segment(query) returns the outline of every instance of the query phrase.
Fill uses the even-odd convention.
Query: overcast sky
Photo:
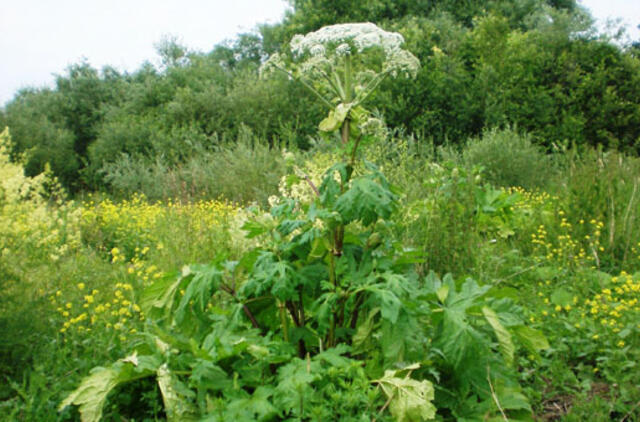
[[[157,61],[154,45],[165,35],[174,35],[191,50],[208,51],[216,44],[241,32],[251,31],[257,23],[276,23],[282,19],[287,3],[283,0],[107,0],[0,0],[0,106],[9,101],[20,87],[52,85],[54,74],[62,74],[67,66],[86,58],[92,66],[99,68],[108,64],[121,70],[134,71],[145,61]],[[621,17],[633,28],[633,39],[640,39],[640,33],[635,29],[640,22],[640,7],[637,0],[579,0],[580,3],[591,9],[594,16],[601,19]]]

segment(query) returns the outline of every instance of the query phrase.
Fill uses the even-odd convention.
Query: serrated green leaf
[[[495,392],[497,397],[500,404],[503,409],[512,410],[526,410],[531,412],[531,406],[528,399],[517,389],[498,384],[495,388]]]
[[[266,225],[255,220],[249,220],[244,223],[241,227],[242,230],[246,232],[246,237],[250,239],[261,235],[269,231],[269,227]]]
[[[504,327],[500,321],[498,315],[493,310],[486,306],[485,305],[482,309],[483,314],[493,329],[498,339],[499,349],[507,365],[511,366],[513,363],[515,348],[512,341],[511,335]]]
[[[172,422],[189,421],[196,420],[196,407],[187,399],[196,395],[172,375],[166,364],[162,364],[157,371],[157,380],[163,399],[167,421]]]
[[[550,346],[546,338],[543,333],[539,331],[529,327],[522,325],[523,326],[514,327],[513,331],[519,341],[523,344],[526,349],[532,353],[537,354],[540,350],[544,350],[549,348]]]
[[[177,322],[185,321],[187,308],[190,308],[199,315],[203,314],[208,303],[214,291],[218,289],[223,274],[222,271],[213,265],[200,265],[190,267],[190,278],[175,313]]]
[[[386,288],[379,288],[375,286],[368,286],[364,290],[371,292],[375,298],[379,301],[377,304],[380,308],[382,318],[394,324],[397,321],[400,310],[402,306],[402,303],[395,293]]]
[[[157,312],[168,314],[173,306],[174,301],[174,297],[180,286],[185,280],[185,275],[188,275],[189,267],[184,267],[181,274],[171,273],[154,281],[151,285],[147,286],[143,291],[141,297],[140,305],[145,314],[153,315],[155,309]]]
[[[274,398],[280,408],[290,411],[294,409],[298,409],[301,402],[304,403],[305,397],[314,393],[311,384],[320,374],[317,362],[310,362],[306,360],[294,359],[287,364],[281,367],[278,372],[278,384],[276,388],[276,394]]]
[[[137,367],[139,363],[138,360],[142,358],[133,355],[115,363],[110,368],[95,368],[90,375],[84,378],[79,386],[63,400],[59,407],[59,411],[72,404],[79,406],[79,410],[82,422],[98,422],[101,418],[104,405],[108,395],[114,388],[121,384],[137,379],[146,377],[153,374],[151,361],[147,359],[144,366]]]
[[[218,391],[231,387],[233,382],[225,371],[213,362],[200,359],[193,365],[191,374],[190,381],[196,384],[200,388],[207,390]]]
[[[285,236],[290,234],[297,229],[301,228],[307,224],[307,221],[301,220],[283,219],[285,220],[281,221],[277,228],[278,232]]]
[[[97,422],[101,419],[103,406],[110,391],[114,388],[121,382],[120,377],[121,375],[119,370],[111,368],[99,368],[89,376],[84,379],[78,388],[63,400],[59,407],[60,411],[69,405],[74,404],[79,406],[82,422]]]
[[[321,202],[325,207],[330,208],[334,204],[336,199],[341,193],[341,184],[346,181],[348,172],[346,163],[337,163],[329,168],[324,174],[323,177],[322,182],[319,188]],[[334,212],[330,209],[324,212],[330,214]],[[330,215],[324,215],[321,217],[326,219]],[[336,178],[336,173],[340,176]]]
[[[352,339],[352,344],[355,351],[361,350],[361,348],[370,337],[372,332],[375,325],[375,316],[380,312],[380,308],[373,308],[369,313],[366,320],[358,326],[357,330]]]
[[[312,244],[311,249],[308,255],[310,259],[315,259],[323,257],[326,254],[330,247],[329,240],[324,237],[318,237],[313,240]]]
[[[375,222],[380,218],[389,218],[397,206],[397,196],[387,187],[385,182],[378,180],[376,176],[370,174],[353,179],[351,185],[348,190],[338,197],[336,201],[335,207],[342,217],[345,224],[354,221],[361,221],[363,225],[367,226]]]
[[[472,359],[478,353],[486,353],[487,339],[469,323],[467,311],[471,306],[480,306],[480,300],[488,290],[489,286],[480,286],[472,279],[467,279],[459,291],[456,290],[454,280],[449,274],[443,278],[443,285],[449,286],[449,292],[445,302],[442,307],[442,318],[434,344],[443,352],[446,359],[456,370],[469,369],[465,363]],[[434,281],[434,288],[438,281]]]
[[[256,388],[251,397],[231,399],[225,413],[225,420],[241,421],[246,420],[256,421],[269,420],[278,414],[277,410],[269,400],[274,392],[274,388],[267,386],[261,386]]]
[[[434,419],[435,417],[436,409],[432,402],[434,398],[434,389],[432,383],[427,380],[420,381],[409,378],[409,373],[404,377],[399,377],[397,373],[407,370],[417,369],[418,365],[415,364],[399,370],[386,370],[383,378],[373,381],[379,385],[387,397],[390,398],[389,410],[396,421],[401,422],[416,422]]]

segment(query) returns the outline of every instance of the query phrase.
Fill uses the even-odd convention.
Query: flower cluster
[[[575,296],[570,300],[559,303],[558,297],[543,298],[544,305],[540,313],[543,319],[547,318],[551,321],[559,321],[575,330],[579,330],[583,333],[582,337],[587,338],[603,347],[612,346],[619,349],[636,344],[640,333],[640,277],[631,275],[623,271],[618,276],[614,276],[604,282],[604,286],[598,289],[592,296],[582,300]],[[540,284],[540,288],[544,288],[544,284]],[[539,296],[545,296],[540,291]],[[537,320],[532,316],[531,321]]]
[[[598,254],[604,251],[604,247],[600,243],[601,230],[604,225],[602,221],[590,220],[588,223],[583,220],[579,220],[580,231],[591,233],[579,238],[576,237],[573,225],[569,223],[563,210],[557,212],[561,219],[560,224],[560,232],[553,238],[549,237],[545,225],[540,225],[535,233],[531,234],[531,241],[534,246],[534,250],[540,259],[553,262],[571,267],[586,266],[594,267],[599,265],[598,258]]]
[[[144,315],[136,301],[136,296],[134,287],[135,281],[127,280],[126,281],[114,283],[113,289],[105,289],[106,291],[95,289],[90,290],[84,282],[80,282],[65,291],[57,290],[55,294],[50,297],[51,304],[55,306],[58,313],[62,319],[59,332],[65,336],[65,341],[72,336],[84,336],[96,330],[112,334],[121,341],[127,340],[127,336],[136,333],[141,323],[144,319]]]
[[[294,36],[290,43],[290,60],[298,66],[290,66],[293,71],[290,76],[310,78],[328,82],[330,90],[334,90],[343,101],[350,96],[345,91],[352,87],[364,97],[378,85],[380,79],[387,75],[394,77],[401,75],[415,78],[420,67],[420,62],[413,54],[401,48],[405,40],[400,33],[385,31],[371,23],[350,23],[327,26],[308,34]],[[343,85],[331,76],[345,59],[357,55],[362,55],[370,51],[378,51],[383,55],[382,66],[378,71],[366,66],[364,69],[354,69],[354,80]],[[277,53],[271,56],[261,67],[260,74],[265,76],[277,69],[288,73],[287,57]]]
[[[382,72],[395,77],[399,74],[415,77],[420,65],[418,59],[411,53],[401,48],[405,40],[400,33],[385,31],[371,23],[352,23],[350,24],[340,24],[324,27],[317,31],[302,35],[295,35],[291,42],[291,51],[296,58],[309,56],[303,64],[305,71],[310,72],[319,67],[331,63],[331,56],[343,57],[373,49],[380,49],[384,55]]]
[[[55,261],[80,247],[80,231],[79,226],[80,214],[72,202],[51,204],[44,197],[53,192],[61,194],[57,180],[52,176],[50,169],[35,177],[25,177],[22,165],[9,161],[10,136],[6,128],[0,135],[0,257],[16,257],[17,251],[27,251],[30,257],[38,257],[50,261]]]
[[[96,202],[91,198],[83,204],[82,213],[82,226],[84,240],[91,244],[109,250],[114,247],[122,248],[127,255],[131,253],[135,247],[158,243],[154,229],[164,210],[162,206],[149,203],[143,195],[135,195],[130,199],[117,204],[108,199]]]
[[[50,302],[60,318],[59,332],[64,336],[65,341],[71,338],[85,338],[88,333],[107,333],[106,339],[124,341],[139,330],[144,317],[137,300],[138,294],[145,285],[166,274],[161,267],[174,249],[181,247],[171,243],[178,241],[178,234],[188,233],[190,242],[196,245],[213,244],[225,250],[231,250],[231,243],[237,248],[247,247],[246,242],[235,240],[245,238],[241,228],[246,217],[244,211],[225,201],[204,201],[184,204],[178,201],[169,201],[165,203],[150,203],[143,195],[137,195],[118,204],[108,199],[98,200],[91,198],[78,208],[79,218],[83,238],[86,243],[104,252],[104,257],[114,281],[78,280],[50,296]]]
[[[524,210],[531,212],[534,208],[543,206],[551,201],[557,201],[558,197],[553,197],[546,192],[534,191],[528,191],[521,187],[511,187],[507,189],[508,194],[518,193],[519,199],[514,205],[514,209]]]
[[[312,55],[323,54],[325,46],[330,45],[334,46],[343,51],[351,48],[351,44],[359,53],[370,48],[381,47],[388,55],[399,49],[404,42],[403,36],[398,33],[384,31],[372,23],[350,23],[348,24],[338,24],[324,27],[317,31],[309,33],[305,35],[298,35],[294,36],[291,42],[291,49],[294,54],[298,55],[302,55],[306,53],[311,53]]]
[[[177,230],[194,234],[200,237],[211,237],[211,234],[220,234],[223,230],[226,236],[238,234],[237,238],[241,238],[241,227],[243,220],[242,211],[229,202],[212,200],[186,204],[171,200],[166,203],[151,203],[142,195],[134,195],[131,199],[116,203],[108,199],[97,202],[91,199],[84,203],[82,210],[82,230],[84,240],[89,244],[103,250],[109,251],[116,247],[126,260],[146,246],[155,246],[169,243]]]

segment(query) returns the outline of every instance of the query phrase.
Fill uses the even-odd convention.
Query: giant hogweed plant
[[[368,24],[334,25],[292,40],[289,53],[273,57],[263,65],[263,74],[277,69],[304,83],[329,109],[327,118],[320,123],[320,130],[340,133],[342,160],[327,169],[318,187],[304,173],[299,178],[310,184],[315,196],[308,202],[282,197],[266,215],[258,213],[244,225],[248,237],[257,239],[259,245],[236,262],[217,257],[211,264],[187,266],[178,274],[157,280],[144,291],[141,304],[148,317],[147,328],[129,356],[105,368],[96,368],[60,405],[78,404],[83,421],[99,421],[109,392],[120,384],[145,377],[156,377],[168,420],[271,420],[418,421],[435,419],[437,395],[450,415],[461,416],[529,409],[513,378],[514,338],[518,337],[534,352],[541,347],[540,335],[525,327],[508,299],[490,300],[489,289],[469,280],[459,287],[450,276],[441,281],[433,274],[422,280],[411,269],[420,258],[391,238],[391,217],[398,208],[398,194],[374,165],[358,158],[358,145],[373,124],[363,102],[386,76],[414,75],[419,61],[401,48],[402,37]]]

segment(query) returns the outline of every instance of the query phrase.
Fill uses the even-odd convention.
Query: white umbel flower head
[[[347,24],[338,24],[324,27],[317,31],[303,35],[295,35],[291,42],[291,50],[296,55],[302,55],[312,51],[316,46],[320,45],[325,46],[330,45],[339,46],[343,44],[348,44],[352,45],[360,52],[373,47],[382,47],[387,54],[395,50],[400,48],[404,41],[403,37],[398,33],[385,31],[371,23],[351,23]]]
[[[291,78],[299,81],[317,97],[330,111],[327,117],[318,125],[321,131],[329,132],[337,130],[342,127],[358,127],[375,132],[378,125],[375,121],[367,122],[368,112],[361,105],[386,77],[408,76],[415,79],[420,66],[419,60],[408,51],[402,48],[404,40],[401,34],[384,30],[371,23],[353,23],[328,26],[307,34],[294,36],[289,45],[290,49],[281,55],[275,54],[261,66],[261,76],[274,69],[284,72]],[[342,139],[345,144],[349,134],[345,131]]]
[[[268,60],[261,65],[259,71],[260,77],[265,77],[271,74],[277,69],[282,69],[286,66],[284,61],[282,57],[279,53],[275,53],[270,56]]]
[[[295,35],[290,44],[293,59],[301,62],[303,73],[313,73],[312,69],[321,66],[326,66],[330,61],[346,56],[359,53],[363,53],[370,49],[380,49],[384,55],[384,59],[382,71],[393,77],[402,74],[406,76],[415,77],[420,65],[418,59],[409,52],[400,48],[405,41],[400,33],[385,31],[371,23],[350,23],[333,25],[324,27],[317,31],[302,35]],[[321,61],[322,57],[328,61]]]
[[[392,54],[383,65],[383,71],[388,71],[392,77],[396,77],[399,73],[409,77],[414,78],[417,76],[417,72],[420,66],[419,60],[411,53],[405,50],[398,49],[392,53]]]
[[[351,49],[350,45],[346,43],[343,43],[337,46],[335,51],[337,56],[345,56],[351,54]]]
[[[326,52],[325,47],[322,45],[314,45],[310,50],[311,55],[314,56],[324,56]]]

